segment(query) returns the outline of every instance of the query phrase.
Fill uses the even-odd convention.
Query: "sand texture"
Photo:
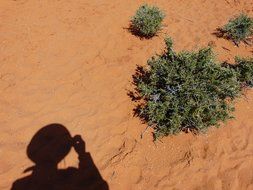
[[[235,119],[231,120],[218,129],[210,129],[207,134],[196,136],[184,133],[162,139],[162,141],[153,142],[151,129],[146,130],[142,139],[140,134],[146,129],[146,124],[141,123],[140,119],[133,116],[133,109],[136,105],[127,94],[128,90],[133,90],[132,77],[137,65],[145,65],[148,58],[163,51],[164,46],[163,39],[167,34],[173,38],[176,50],[191,50],[212,44],[219,60],[233,62],[234,56],[252,56],[253,52],[252,46],[241,43],[238,48],[230,41],[212,35],[216,28],[225,24],[230,17],[243,11],[253,16],[253,0],[148,0],[144,2],[159,6],[166,12],[165,27],[156,37],[148,40],[141,39],[133,35],[127,30],[130,18],[144,1],[133,0],[1,0],[0,5],[0,140],[0,190],[10,189],[14,181],[29,174],[22,172],[33,164],[26,154],[27,146],[35,133],[44,126],[51,123],[60,123],[67,127],[73,137],[76,133],[82,136],[86,143],[86,150],[90,152],[94,162],[111,190],[140,190],[144,189],[171,190],[253,190],[253,90],[246,90],[246,96],[237,100],[236,104]],[[65,159],[59,164],[59,168],[78,167],[78,161],[76,152],[72,149]]]

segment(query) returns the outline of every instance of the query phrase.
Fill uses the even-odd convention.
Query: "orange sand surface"
[[[210,129],[207,134],[195,136],[191,134],[181,134],[164,138],[160,141],[152,142],[152,129],[146,130],[142,138],[139,137],[146,127],[139,119],[133,116],[133,109],[135,105],[128,96],[127,92],[133,89],[132,80],[136,65],[145,65],[147,59],[153,55],[162,51],[164,47],[163,39],[167,34],[173,38],[176,50],[191,50],[205,46],[211,42],[219,60],[233,62],[233,56],[251,56],[253,52],[253,47],[242,43],[238,48],[232,42],[216,37],[212,34],[216,28],[225,24],[230,17],[243,11],[253,16],[253,0],[149,0],[145,2],[159,6],[166,12],[165,27],[156,37],[148,40],[142,40],[127,31],[129,20],[136,9],[145,1],[135,0],[3,0],[0,3],[0,120],[0,190],[10,189],[14,181],[29,174],[22,171],[34,164],[26,156],[26,148],[34,134],[45,125],[56,122],[65,125],[72,135],[80,134],[86,142],[86,148],[91,154],[93,159],[103,178],[108,184],[111,190],[134,190],[149,189],[168,190],[173,189],[184,190],[253,190],[253,90],[248,90],[245,97],[238,99],[236,106],[235,119],[231,120],[218,129]],[[73,148],[66,158],[59,164],[59,168],[77,167],[78,161],[77,156]]]

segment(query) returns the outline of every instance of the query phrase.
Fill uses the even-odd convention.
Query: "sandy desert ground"
[[[145,1],[135,0],[37,0],[1,0],[0,5],[0,105],[0,190],[10,189],[14,181],[28,174],[22,171],[34,164],[27,158],[26,149],[28,144],[33,136],[39,129],[48,124],[57,122],[66,126],[72,135],[81,134],[86,143],[86,148],[91,154],[95,163],[104,179],[108,183],[111,190],[140,190],[149,189],[168,190],[172,189],[179,190],[253,190],[253,90],[247,90],[246,95],[237,101],[236,106],[235,119],[231,120],[218,129],[210,129],[207,134],[195,136],[191,134],[181,134],[164,138],[160,141],[152,142],[152,129],[146,130],[142,138],[139,137],[146,127],[139,119],[133,116],[133,110],[135,103],[127,96],[127,92],[133,89],[132,80],[136,65],[145,65],[147,59],[153,55],[162,51],[164,47],[163,39],[167,34],[174,39],[176,50],[190,50],[205,46],[211,42],[219,60],[233,62],[234,56],[252,56],[253,52],[252,46],[241,44],[239,48],[229,41],[215,37],[212,33],[216,28],[225,24],[230,17],[243,11],[253,16],[253,0],[149,0],[145,2],[159,6],[166,12],[165,27],[157,36],[149,40],[142,40],[127,31],[129,20],[136,10]],[[76,153],[72,149],[70,153],[59,165],[60,168],[77,167],[78,163]]]

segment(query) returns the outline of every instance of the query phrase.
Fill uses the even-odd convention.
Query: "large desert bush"
[[[241,43],[240,42],[245,40],[253,34],[253,18],[252,18],[247,15],[243,13],[239,14],[241,15],[235,17],[235,18],[230,19],[229,21],[221,30],[224,36],[232,40],[237,44]]]
[[[149,38],[153,36],[160,30],[162,26],[162,22],[165,16],[165,14],[159,8],[154,6],[150,6],[145,4],[140,7],[139,8],[134,15],[131,20],[131,31],[135,34],[140,36],[143,37]]]
[[[233,100],[240,95],[241,89],[243,83],[251,83],[253,74],[253,65],[252,60],[237,59],[237,64],[233,67],[223,66],[217,62],[211,48],[209,47],[201,49],[195,52],[185,51],[177,53],[172,49],[172,39],[166,38],[166,51],[161,55],[151,58],[148,62],[148,68],[139,68],[134,76],[134,79],[139,93],[145,104],[140,105],[137,110],[140,117],[146,121],[154,128],[154,132],[155,138],[177,133],[181,131],[204,131],[211,126],[218,126],[220,121],[224,121],[231,117],[231,111],[233,111]]]

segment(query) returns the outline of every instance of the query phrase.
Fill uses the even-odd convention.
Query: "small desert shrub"
[[[151,58],[148,62],[148,68],[139,68],[134,78],[138,91],[145,103],[139,106],[138,113],[141,118],[148,122],[148,124],[154,128],[154,132],[155,138],[177,133],[181,131],[193,131],[197,132],[206,130],[209,126],[218,126],[218,123],[232,117],[231,112],[233,109],[233,100],[240,95],[242,81],[252,82],[252,64],[244,60],[237,61],[238,63],[236,67],[227,67],[217,63],[214,55],[210,47],[204,48],[194,52],[185,51],[177,53],[172,49],[172,40],[169,37],[165,40],[167,48],[164,54]]]
[[[162,20],[164,19],[165,15],[158,7],[146,5],[142,5],[136,12],[136,13],[131,20],[131,27],[132,32],[142,37],[144,37],[148,38],[154,36],[157,32],[157,31],[161,29],[162,25]]]
[[[244,58],[236,57],[235,60],[235,64],[229,64],[226,62],[222,64],[224,67],[232,69],[236,72],[237,75],[237,79],[240,83],[242,88],[243,87],[253,87],[253,56],[252,58],[248,57],[249,58]]]
[[[238,74],[238,80],[242,83],[248,86],[253,87],[253,58],[240,58],[238,57],[235,59],[236,63],[234,66]]]
[[[243,13],[238,16],[234,18],[229,20],[229,22],[220,30],[224,33],[225,37],[226,37],[232,40],[237,44],[241,43],[239,42],[245,40],[250,36],[253,34],[253,18],[251,18],[247,15]]]

